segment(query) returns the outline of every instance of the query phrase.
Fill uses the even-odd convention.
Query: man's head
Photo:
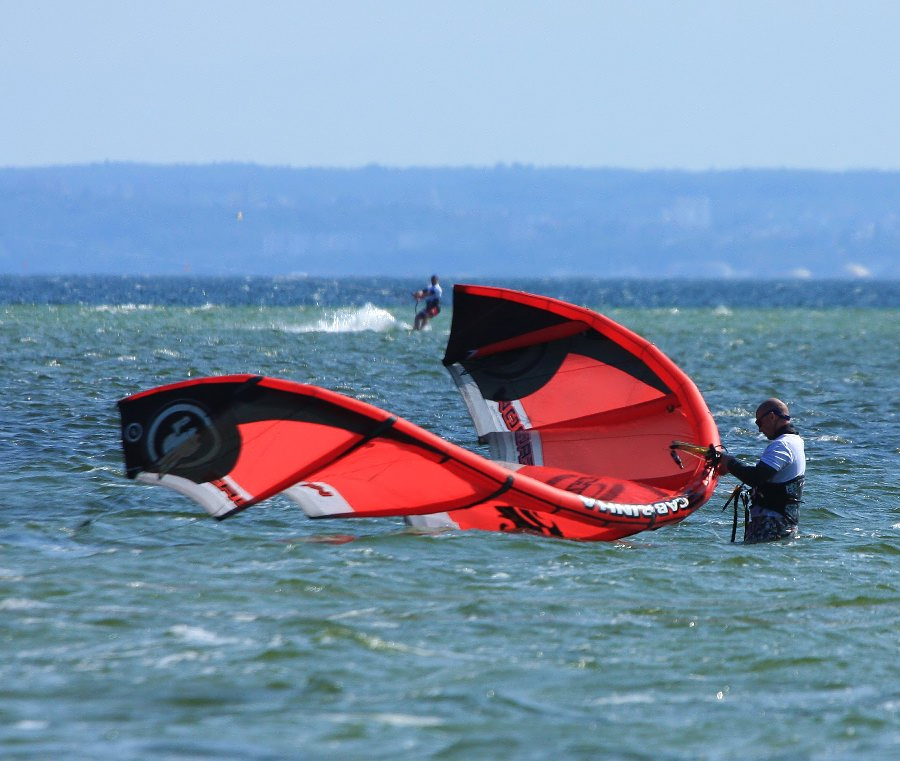
[[[437,275],[436,274],[431,276],[431,283],[432,285],[436,285],[439,281],[439,279]]]
[[[790,419],[790,415],[788,407],[785,403],[776,398],[768,398],[759,405],[756,411],[756,423],[760,431],[770,440],[777,438],[778,432]]]

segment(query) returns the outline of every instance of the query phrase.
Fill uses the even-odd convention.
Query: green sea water
[[[757,401],[774,394],[788,402],[807,444],[808,473],[800,536],[793,542],[751,546],[730,543],[731,514],[721,509],[735,481],[723,478],[714,499],[682,524],[617,543],[585,544],[521,535],[462,532],[425,536],[408,533],[400,520],[311,521],[279,497],[220,523],[174,492],[124,479],[115,401],[126,394],[189,377],[249,371],[321,385],[383,407],[463,446],[480,451],[463,404],[440,362],[450,323],[449,307],[424,333],[411,333],[412,304],[360,299],[339,303],[154,303],[112,293],[76,304],[50,299],[0,305],[0,759],[36,760],[513,759],[895,759],[900,751],[900,669],[897,658],[900,623],[900,467],[900,308],[728,305],[646,307],[580,300],[652,340],[692,376],[710,406],[728,450],[752,460],[764,447],[752,418]]]

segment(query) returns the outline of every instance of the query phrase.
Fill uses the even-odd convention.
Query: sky
[[[118,161],[191,164],[237,162],[296,167],[479,167],[511,164],[599,168],[715,170],[743,168],[866,169],[900,171],[900,0],[192,0],[0,0],[0,168]]]

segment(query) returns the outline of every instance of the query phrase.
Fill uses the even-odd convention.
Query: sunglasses
[[[774,414],[780,418],[781,418],[786,420],[790,418],[780,413],[776,410],[772,409],[764,413],[760,416],[755,419],[756,426],[759,426],[763,420],[771,414]]]

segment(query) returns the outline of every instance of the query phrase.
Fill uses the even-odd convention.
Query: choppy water
[[[0,758],[9,759],[444,759],[895,759],[900,751],[898,637],[900,318],[898,286],[806,284],[806,291],[713,284],[531,283],[531,289],[594,307],[651,339],[689,372],[705,395],[731,452],[754,454],[763,448],[751,419],[757,401],[773,393],[789,401],[808,448],[810,470],[798,541],[749,547],[730,544],[731,516],[720,511],[734,481],[724,479],[714,500],[680,526],[612,544],[581,544],[533,537],[468,532],[424,537],[406,533],[400,520],[312,522],[279,498],[219,524],[174,492],[127,482],[122,473],[115,400],[126,394],[190,376],[252,371],[322,385],[384,407],[462,445],[477,448],[464,407],[440,362],[450,320],[449,308],[426,333],[410,334],[409,283],[383,281],[334,283],[139,281],[79,280],[7,279],[0,314],[0,653]]]

